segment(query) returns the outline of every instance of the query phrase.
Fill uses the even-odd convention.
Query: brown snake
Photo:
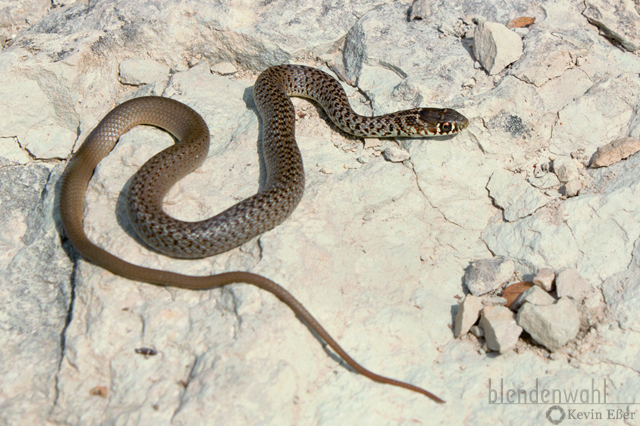
[[[282,65],[267,69],[258,78],[254,87],[254,97],[263,125],[263,152],[267,175],[266,183],[262,190],[210,219],[199,222],[181,222],[164,213],[162,206],[164,195],[180,179],[197,168],[206,158],[209,147],[209,130],[201,116],[189,107],[175,100],[159,97],[143,97],[130,100],[117,106],[99,123],[69,162],[62,177],[60,197],[60,211],[63,225],[68,238],[83,257],[115,274],[134,280],[158,285],[197,290],[210,289],[232,283],[248,283],[272,293],[286,304],[338,354],[353,369],[372,380],[408,389],[422,394],[438,402],[445,402],[426,390],[413,385],[378,375],[364,368],[349,356],[293,295],[276,283],[262,276],[247,272],[228,272],[207,276],[192,276],[138,266],[125,261],[98,247],[87,238],[83,228],[84,197],[87,187],[96,166],[114,147],[120,136],[136,125],[147,124],[166,130],[176,138],[176,143],[153,157],[139,169],[131,184],[128,205],[131,222],[142,239],[153,249],[173,257],[198,258],[222,253],[238,246],[283,222],[298,205],[304,190],[304,172],[302,158],[295,140],[295,111],[289,96],[299,96],[313,99],[322,106],[334,123],[345,132],[358,136],[377,137],[415,137],[454,134],[467,127],[468,120],[452,109],[419,108],[376,117],[363,117],[352,111],[342,86],[328,74],[313,68],[294,65]]]

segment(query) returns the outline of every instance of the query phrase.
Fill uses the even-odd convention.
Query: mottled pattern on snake
[[[191,108],[177,101],[161,97],[144,97],[132,99],[117,106],[102,120],[69,161],[61,179],[59,201],[60,216],[67,238],[84,258],[118,275],[136,281],[197,291],[208,290],[234,283],[248,283],[271,293],[282,301],[354,370],[372,380],[417,392],[441,403],[442,399],[420,387],[373,373],[354,360],[292,294],[277,283],[261,275],[243,271],[233,271],[204,276],[187,275],[133,264],[108,252],[91,241],[84,232],[83,223],[86,190],[97,165],[113,148],[122,134],[138,124],[154,125],[169,132],[177,139],[177,143],[149,160],[134,177],[130,195],[131,220],[149,245],[173,257],[198,257],[218,253],[232,248],[282,222],[298,204],[304,188],[303,164],[295,140],[293,107],[287,96],[296,95],[316,98],[336,124],[344,130],[386,136],[407,132],[420,136],[455,133],[468,125],[467,119],[453,110],[423,108],[372,118],[361,117],[353,114],[340,85],[325,73],[308,67],[285,65],[268,69],[261,74],[254,88],[256,103],[264,125],[263,142],[268,181],[262,191],[207,221],[191,223],[177,221],[164,214],[161,201],[170,187],[179,179],[192,171],[204,161],[209,149],[209,131],[202,117]]]
[[[177,220],[164,213],[162,206],[164,196],[172,184],[197,167],[206,155],[209,143],[209,133],[202,119],[198,120],[198,137],[190,139],[186,152],[179,136],[176,145],[154,157],[141,168],[132,181],[129,200],[129,214],[134,227],[147,244],[162,253],[181,258],[200,258],[226,252],[275,227],[290,215],[302,198],[305,180],[302,157],[295,141],[295,111],[289,96],[298,96],[313,99],[324,109],[334,124],[346,132],[360,137],[427,136],[455,134],[469,124],[465,117],[450,109],[418,108],[375,117],[357,115],[350,107],[347,96],[339,82],[326,73],[310,67],[291,65],[283,65],[270,68],[261,74],[254,87],[254,98],[263,123],[263,152],[267,175],[266,183],[261,191],[211,218],[198,222],[185,222]],[[191,166],[186,169],[181,164],[187,160]]]

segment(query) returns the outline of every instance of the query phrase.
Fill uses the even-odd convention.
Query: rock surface
[[[516,323],[514,313],[508,308],[501,306],[490,306],[483,309],[480,321],[480,326],[484,331],[487,347],[491,350],[500,352],[502,354],[509,352],[516,346],[519,337],[523,329]]]
[[[636,152],[640,151],[640,140],[635,138],[625,137],[611,142],[599,148],[593,157],[590,163],[590,166],[596,168],[609,166],[636,153]]]
[[[591,388],[591,379],[616,381],[608,390],[611,400],[630,401],[636,397],[640,379],[629,371],[638,369],[639,322],[640,154],[604,168],[581,170],[585,185],[577,196],[567,199],[554,195],[546,205],[508,223],[486,188],[493,174],[503,170],[521,183],[555,195],[561,185],[551,178],[539,183],[535,166],[564,155],[585,164],[603,143],[627,137],[640,138],[640,58],[627,50],[636,45],[633,1],[458,2],[431,8],[428,18],[409,20],[410,2],[364,1],[333,4],[309,1],[232,2],[111,0],[54,2],[17,0],[0,4],[0,195],[2,262],[0,289],[0,425],[203,424],[262,425],[388,425],[390,418],[425,424],[484,424],[488,390],[502,380],[506,388],[533,388],[543,375],[545,389]],[[58,213],[59,178],[68,158],[109,110],[130,97],[155,94],[181,100],[203,115],[213,136],[207,162],[172,189],[164,208],[184,220],[203,219],[254,193],[265,180],[259,141],[261,131],[251,89],[260,70],[283,62],[301,63],[339,72],[358,87],[343,85],[356,111],[367,116],[420,106],[454,107],[470,119],[470,128],[455,138],[397,141],[411,158],[401,163],[387,162],[381,153],[397,142],[384,140],[366,144],[335,131],[314,105],[296,98],[296,134],[305,162],[307,181],[303,202],[285,223],[240,248],[213,258],[191,261],[170,259],[146,250],[131,233],[120,192],[144,160],[174,141],[170,136],[154,128],[133,128],[96,170],[86,197],[85,227],[91,239],[118,256],[146,266],[200,275],[236,270],[252,271],[274,279],[293,293],[354,358],[372,371],[425,387],[450,402],[439,406],[409,391],[374,383],[337,363],[289,310],[271,295],[242,284],[201,292],[156,287],[119,278],[81,259],[65,239]],[[607,300],[606,315],[586,337],[549,358],[529,349],[492,358],[472,339],[455,339],[451,331],[452,309],[462,291],[461,279],[471,262],[497,256],[516,258],[523,281],[530,281],[537,267],[574,268]],[[493,76],[475,65],[472,45],[477,21],[505,24],[518,15],[536,18],[522,33],[523,55]],[[508,424],[539,424],[544,413],[492,404],[490,417]],[[127,61],[149,64],[148,68],[126,70]],[[504,202],[519,208],[516,197]]]
[[[512,222],[527,216],[531,214],[549,202],[549,198],[525,181],[504,170],[498,170],[492,174],[487,187],[489,194],[494,201],[496,205],[504,209],[504,217],[506,221]]]
[[[554,159],[553,164],[553,169],[560,182],[565,183],[579,178],[579,173],[576,165],[572,158],[561,156]]]
[[[484,259],[472,262],[465,273],[464,282],[471,293],[475,296],[481,296],[500,287],[501,285],[506,283],[512,276],[515,270],[515,266],[512,260],[501,257],[497,257],[493,259]]]
[[[457,314],[456,315],[454,331],[454,336],[458,338],[467,333],[470,329],[478,320],[480,313],[484,307],[481,299],[472,295],[467,295],[459,305]]]
[[[518,312],[517,317],[517,323],[538,343],[548,348],[552,352],[558,350],[577,335],[580,327],[580,315],[574,304],[567,298],[561,298],[554,304],[537,305],[532,303],[525,303]]]
[[[507,66],[516,61],[523,54],[523,44],[520,36],[502,24],[493,22],[480,22],[474,34],[474,55],[491,76],[500,73]]]
[[[544,290],[548,292],[552,290],[555,277],[555,271],[551,268],[543,268],[538,269],[536,275],[533,279],[533,283],[539,286]]]
[[[556,293],[559,298],[565,297],[569,297],[578,302],[582,301],[592,289],[590,285],[579,273],[575,268],[566,268],[558,272],[556,279]]]
[[[513,303],[510,308],[515,311],[519,310],[522,305],[527,302],[533,305],[541,305],[541,306],[554,304],[555,300],[552,296],[541,288],[542,287],[534,286],[529,289],[524,291]]]

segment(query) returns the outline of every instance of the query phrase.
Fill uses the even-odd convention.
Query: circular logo
[[[549,422],[555,425],[557,425],[561,423],[565,418],[565,412],[560,406],[556,405],[554,405],[549,408],[546,413],[546,417]]]

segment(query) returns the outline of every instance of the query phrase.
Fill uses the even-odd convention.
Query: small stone
[[[610,143],[599,148],[591,160],[590,167],[595,168],[608,166],[628,157],[640,151],[640,140],[629,137],[618,139]]]
[[[484,330],[480,327],[476,325],[475,325],[470,328],[470,333],[479,338],[485,337],[484,336]]]
[[[384,155],[385,159],[391,162],[402,162],[410,159],[411,154],[407,151],[395,146],[388,146],[384,151]]]
[[[569,157],[560,156],[553,160],[553,169],[558,178],[562,183],[566,183],[572,180],[577,180],[579,177],[579,173],[575,161]]]
[[[522,306],[517,315],[517,323],[538,343],[544,346],[553,352],[559,349],[576,336],[580,327],[580,315],[576,307],[570,299],[563,297],[556,304],[543,306],[526,303]]]
[[[566,268],[559,272],[556,278],[556,293],[559,298],[565,297],[569,297],[579,302],[581,301],[589,294],[591,287],[586,279],[582,277],[576,269],[572,268]]]
[[[534,286],[522,293],[513,303],[510,307],[512,310],[517,311],[526,301],[534,305],[539,306],[551,305],[551,304],[555,303],[556,299],[540,287]]]
[[[487,347],[492,350],[502,353],[506,353],[514,348],[523,329],[516,323],[514,315],[508,308],[501,306],[492,306],[483,308],[480,324],[484,331]]]
[[[544,290],[548,292],[552,290],[553,282],[555,278],[555,273],[553,269],[545,267],[546,268],[541,268],[537,271],[536,275],[533,280],[533,284],[540,286]]]
[[[481,22],[475,30],[473,51],[476,58],[491,76],[497,74],[507,66],[520,58],[523,52],[523,43],[521,37],[501,24],[492,22]]]
[[[236,73],[237,69],[235,65],[229,62],[221,62],[211,67],[211,71],[219,75],[231,75]]]
[[[429,4],[429,0],[415,0],[412,5],[409,18],[411,20],[409,21],[426,19],[432,14]]]
[[[528,27],[534,24],[535,22],[535,18],[531,17],[526,17],[522,16],[524,17],[520,17],[513,19],[507,23],[506,27],[510,29],[519,28],[523,28]]]
[[[483,308],[483,304],[479,298],[472,295],[468,295],[460,302],[455,320],[454,337],[458,338],[467,333],[470,329],[478,320],[480,313]]]
[[[582,183],[578,180],[572,180],[570,181],[564,185],[564,194],[568,197],[573,197],[578,195],[580,190],[582,189]]]
[[[498,288],[503,284],[509,281],[515,270],[515,266],[513,261],[502,256],[498,256],[492,259],[485,259],[472,262],[465,272],[464,281],[467,287],[472,294],[476,296],[480,296]]]

